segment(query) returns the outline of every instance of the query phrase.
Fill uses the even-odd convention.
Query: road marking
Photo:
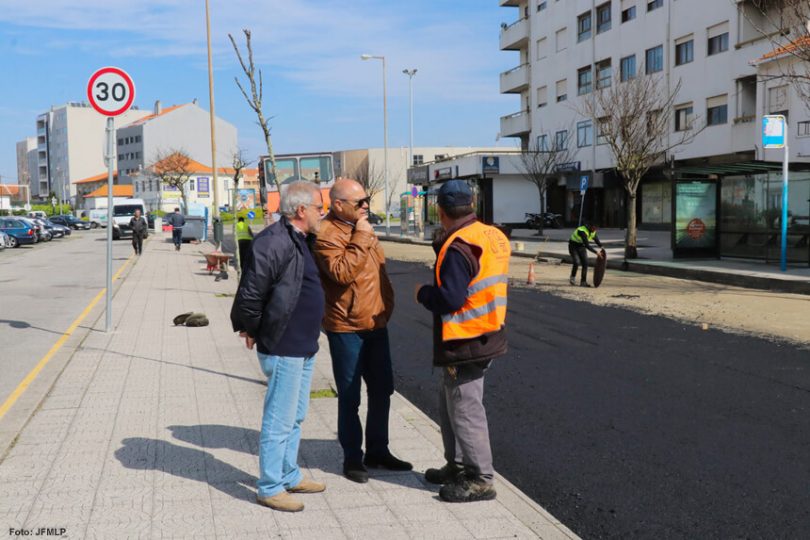
[[[104,287],[73,322],[46,354],[42,358],[38,363],[27,375],[12,393],[6,401],[0,407],[0,421],[8,411],[25,391],[67,340],[104,295],[106,291],[106,287]],[[130,256],[113,276],[112,281],[115,282],[134,256]]]

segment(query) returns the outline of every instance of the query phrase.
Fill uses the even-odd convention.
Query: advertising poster
[[[716,210],[717,206],[716,193],[716,184],[712,182],[703,182],[697,181],[688,183],[676,183],[675,189],[676,205],[676,220],[675,243],[676,249],[716,249]]]
[[[253,210],[255,207],[256,197],[254,189],[239,189],[237,193],[236,210]]]
[[[198,198],[208,198],[210,195],[210,177],[198,177],[197,180],[198,186],[198,190],[197,194]]]

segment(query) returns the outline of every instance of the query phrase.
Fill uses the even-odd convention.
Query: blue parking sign
[[[583,174],[580,178],[580,191],[584,191],[587,190],[588,186],[588,176]]]

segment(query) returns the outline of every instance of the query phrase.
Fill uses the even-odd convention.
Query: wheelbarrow
[[[216,270],[226,273],[232,255],[230,254],[219,252],[213,252],[205,254],[206,262],[206,270],[208,270],[210,275]]]

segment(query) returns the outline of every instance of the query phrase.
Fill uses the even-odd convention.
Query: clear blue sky
[[[498,51],[499,23],[512,21],[518,17],[516,8],[500,8],[495,0],[210,0],[215,74],[215,102],[217,115],[237,126],[241,146],[251,158],[263,152],[262,134],[233,81],[241,72],[227,37],[230,32],[242,42],[241,28],[253,31],[255,60],[265,79],[264,113],[270,117],[276,152],[320,151],[382,146],[382,70],[379,61],[360,61],[360,54],[386,55],[388,66],[389,146],[408,145],[408,84],[403,68],[418,68],[414,81],[415,146],[495,145],[500,116],[519,110],[518,97],[499,95],[499,73],[517,65],[517,53]],[[166,106],[188,102],[197,97],[202,108],[209,109],[204,0],[4,0],[0,9],[0,173],[6,182],[16,177],[15,142],[35,134],[35,117],[53,105],[84,100],[86,81],[95,68],[114,64],[130,72],[137,86],[136,105],[150,109],[158,98]],[[512,139],[502,139],[499,145],[512,146]]]

